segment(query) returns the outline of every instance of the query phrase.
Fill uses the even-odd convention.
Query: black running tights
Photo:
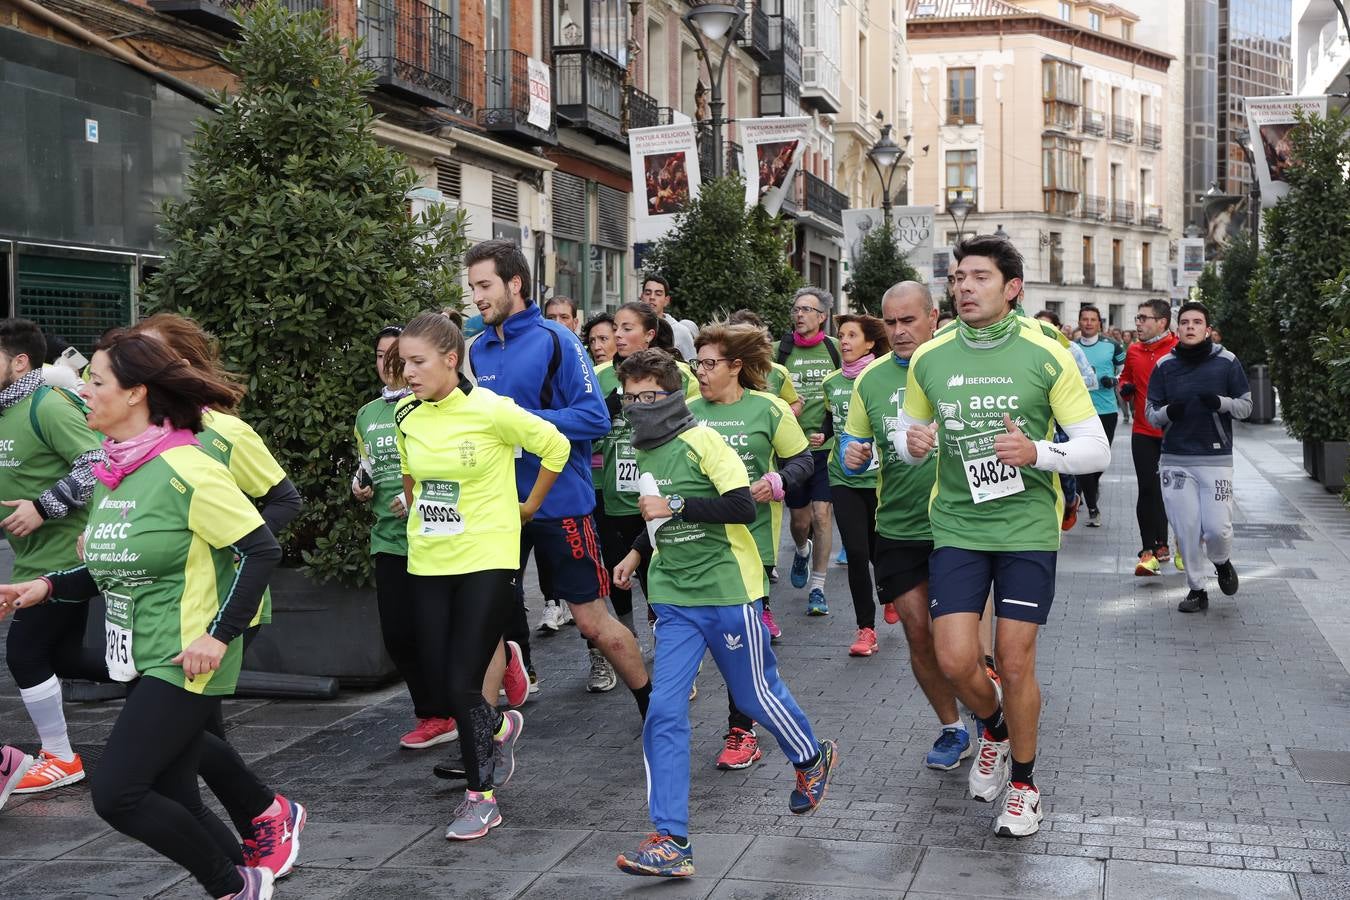
[[[834,511],[834,519],[840,533],[848,561],[848,580],[858,628],[876,628],[876,598],[874,593],[870,566],[876,543],[875,521],[877,504],[876,490],[831,484],[830,488]]]
[[[1085,498],[1089,513],[1099,510],[1099,483],[1102,472],[1077,475],[1079,486]],[[1118,413],[1098,414],[1109,445],[1112,444],[1118,419]],[[1073,498],[1066,498],[1067,504]]]
[[[88,602],[49,602],[15,612],[6,639],[6,663],[19,688],[35,687],[55,676],[101,682],[109,681],[101,643],[92,648],[85,646]]]
[[[1162,496],[1159,472],[1159,463],[1162,445],[1162,438],[1134,433],[1131,437],[1132,456],[1137,482],[1138,496],[1136,509],[1141,541],[1141,551],[1154,551],[1168,543],[1168,523]]]

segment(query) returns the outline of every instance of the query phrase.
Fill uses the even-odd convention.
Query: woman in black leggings
[[[232,695],[242,659],[242,634],[258,610],[269,575],[281,556],[280,546],[225,467],[202,451],[194,435],[202,426],[202,408],[236,402],[240,389],[192,367],[156,339],[115,331],[101,342],[91,364],[91,379],[81,393],[89,407],[89,426],[105,434],[108,463],[94,467],[99,484],[90,503],[84,566],[16,585],[0,586],[0,616],[58,597],[87,597],[102,590],[107,600],[105,658],[109,677],[129,683],[128,699],[113,728],[92,785],[94,809],[109,824],[186,868],[212,897],[270,898],[273,873],[265,868],[246,867],[234,834],[202,803],[196,782],[208,725],[218,713],[222,696]]]
[[[877,469],[874,456],[872,467],[859,475],[849,475],[843,469],[836,446],[831,448],[828,465],[829,482],[834,513],[848,561],[848,578],[858,631],[849,653],[854,656],[871,656],[876,650],[876,603],[869,564],[872,559],[876,543]],[[843,435],[855,379],[878,355],[887,352],[888,342],[882,321],[872,316],[843,315],[836,318],[843,366],[823,380],[823,389],[830,414],[826,419],[827,434]]]

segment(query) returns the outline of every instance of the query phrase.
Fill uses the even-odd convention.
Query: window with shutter
[[[444,158],[438,158],[436,162],[436,186],[447,200],[461,200],[462,176],[462,169],[460,163]]]
[[[614,189],[603,185],[597,185],[597,243],[604,246],[623,250],[628,247],[628,228],[629,194]]]
[[[519,193],[517,181],[495,173],[492,177],[492,215],[494,220],[503,222],[516,223],[519,219]]]
[[[586,201],[586,179],[565,173],[555,171],[552,176],[552,194],[553,229],[556,237],[577,241],[586,241],[588,237],[587,230]]]

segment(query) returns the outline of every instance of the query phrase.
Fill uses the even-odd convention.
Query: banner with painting
[[[634,242],[659,240],[673,226],[676,215],[687,210],[692,200],[698,196],[701,180],[695,123],[686,123],[629,130],[631,173],[633,188],[635,221]]]
[[[805,149],[805,144],[811,119],[807,117],[769,117],[764,118],[740,120],[737,125],[742,148],[741,161],[741,172],[745,182],[747,207],[761,204],[769,215],[776,215],[781,208],[783,201],[793,189],[794,177]]]
[[[1291,134],[1297,126],[1296,112],[1301,108],[1305,114],[1326,117],[1328,101],[1325,95],[1300,97],[1284,96],[1246,97],[1245,102],[1251,145],[1256,161],[1256,173],[1261,190],[1261,203],[1267,206],[1275,205],[1289,193],[1290,186],[1287,180],[1287,172],[1296,162],[1293,153]]]

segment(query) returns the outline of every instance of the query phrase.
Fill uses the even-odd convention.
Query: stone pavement
[[[1350,611],[1344,586],[1350,574],[1350,512],[1301,473],[1299,446],[1275,426],[1238,426],[1236,559],[1243,582],[1236,599],[1214,594],[1208,614],[1185,617],[1174,610],[1185,591],[1183,575],[1141,580],[1132,576],[1136,545],[1128,429],[1117,437],[1113,466],[1103,480],[1105,528],[1073,530],[1060,557],[1058,598],[1041,642],[1040,674],[1045,698],[1037,775],[1049,814],[1040,834],[1020,842],[991,834],[992,807],[965,799],[965,770],[943,775],[922,766],[937,726],[909,671],[902,631],[881,625],[881,653],[867,660],[845,655],[854,629],[843,568],[832,567],[828,585],[832,616],[806,619],[803,593],[781,582],[773,599],[786,635],[776,648],[785,677],[821,735],[838,737],[843,759],[827,802],[809,819],[786,812],[791,770],[770,739],[763,762],[749,771],[720,773],[711,767],[725,726],[724,687],[713,666],[706,667],[693,705],[692,832],[699,874],[692,880],[664,884],[620,875],[612,866],[617,851],[633,847],[647,829],[639,721],[627,691],[587,695],[584,647],[572,631],[534,643],[544,691],[527,706],[517,774],[500,795],[505,824],[481,842],[451,846],[441,833],[462,786],[434,780],[428,772],[440,751],[412,754],[395,747],[412,714],[400,690],[345,694],[332,704],[235,700],[226,706],[231,739],[272,786],[310,806],[300,869],[278,889],[280,897],[613,897],[623,895],[732,898],[935,897],[1350,897]],[[83,784],[46,795],[13,798],[0,818],[0,897],[201,897],[198,886],[170,864],[108,830],[93,814]],[[118,703],[70,706],[76,748],[95,766]],[[6,671],[0,678],[0,737],[32,749],[33,734]]]

